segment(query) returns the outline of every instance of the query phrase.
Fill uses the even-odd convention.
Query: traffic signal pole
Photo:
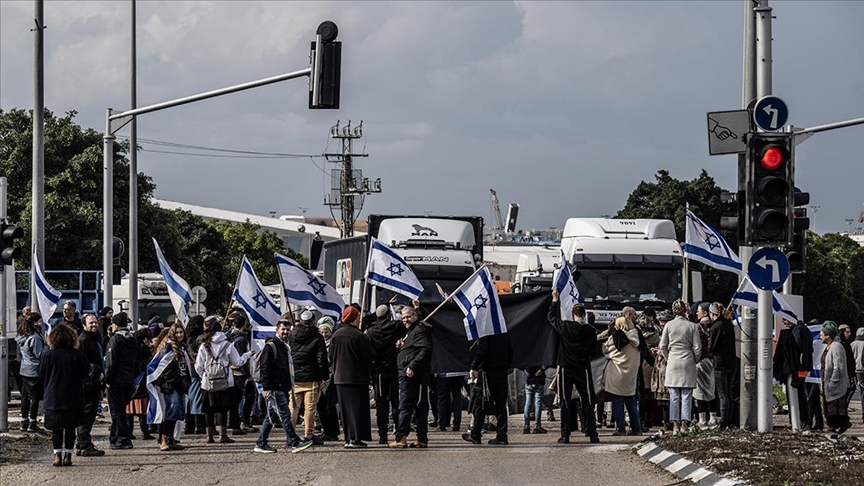
[[[773,290],[758,289],[758,296],[757,349],[758,355],[757,387],[757,431],[762,432],[773,431],[773,360],[772,352],[773,312]],[[757,99],[772,95],[772,9],[766,0],[753,9],[755,15],[756,47],[757,51],[756,64],[756,77]]]
[[[8,344],[6,336],[9,328],[7,305],[7,282],[10,272],[14,283],[14,265],[8,273],[6,268],[0,269],[0,304],[0,432],[8,432],[8,395],[9,385],[8,381],[9,377],[8,366]],[[7,181],[6,177],[0,177],[0,220],[5,221],[7,214]]]

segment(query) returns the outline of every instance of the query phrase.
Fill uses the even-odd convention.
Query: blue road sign
[[[773,290],[781,287],[788,277],[790,271],[789,262],[784,253],[775,248],[767,247],[757,250],[751,257],[748,266],[748,275],[756,287],[765,290]]]
[[[767,96],[759,99],[753,110],[754,121],[758,127],[766,131],[777,131],[783,128],[788,120],[789,112],[788,107],[784,101],[778,97],[772,96]]]

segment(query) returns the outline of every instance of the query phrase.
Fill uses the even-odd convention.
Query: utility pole
[[[368,154],[353,154],[353,141],[363,137],[363,127],[362,122],[356,127],[351,128],[351,122],[340,129],[339,120],[330,130],[331,138],[341,140],[341,153],[324,153],[329,162],[331,157],[336,158],[332,162],[341,164],[341,170],[337,176],[335,169],[331,174],[331,193],[325,201],[325,205],[332,206],[339,206],[341,210],[341,217],[340,230],[341,238],[347,238],[353,236],[354,223],[359,212],[355,206],[355,196],[364,197],[369,194],[381,192],[381,182],[380,177],[370,184],[369,178],[362,178],[362,172],[353,168],[353,157],[367,157]]]
[[[35,247],[38,258],[42,265],[46,265],[44,250],[45,243],[44,223],[45,219],[44,208],[44,66],[44,25],[43,21],[44,5],[43,0],[36,0],[34,6],[35,27],[31,29],[34,33],[34,96],[33,119],[32,158],[32,186],[31,247]],[[36,295],[36,280],[34,266],[31,264],[30,287],[30,296]],[[39,312],[37,299],[31,299],[31,308],[33,312]],[[46,321],[53,316],[43,316]]]
[[[740,314],[741,318],[740,333],[740,403],[739,408],[741,428],[753,429],[757,428],[756,403],[756,376],[757,360],[756,321],[753,309],[742,306]],[[744,32],[743,53],[742,108],[748,109],[750,104],[756,97],[756,18],[754,10],[755,3],[764,3],[767,7],[767,0],[756,2],[752,0],[744,0]],[[738,191],[746,191],[748,175],[746,157],[746,153],[741,153],[738,159]],[[739,252],[743,268],[747,268],[754,249],[749,246],[741,246]],[[744,278],[743,273],[740,278]]]
[[[129,316],[134,330],[138,329],[139,318],[138,273],[138,254],[139,250],[138,233],[138,205],[137,168],[137,116],[130,121],[130,159],[129,192],[129,275],[128,283],[129,289]],[[136,11],[136,0],[131,1],[131,109],[137,108],[137,94]],[[112,306],[112,302],[105,302],[105,306]],[[106,285],[113,285],[113,282],[106,282]]]

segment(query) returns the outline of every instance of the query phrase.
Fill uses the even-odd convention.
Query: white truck
[[[566,221],[562,236],[561,247],[576,279],[576,285],[583,299],[587,310],[595,314],[597,324],[607,323],[619,315],[622,307],[631,306],[639,312],[648,309],[669,309],[674,301],[682,296],[683,266],[683,253],[672,222],[668,220],[635,219],[571,218]]]
[[[552,287],[552,280],[555,271],[560,264],[560,247],[554,246],[535,246],[523,248],[523,252],[519,254],[512,288],[514,293],[522,293],[544,291],[550,291]]]
[[[175,315],[175,311],[171,302],[166,282],[160,273],[138,273],[138,309],[139,325],[145,325],[151,315],[156,314],[160,315],[165,323],[170,323],[169,318]],[[124,275],[121,280],[121,285],[113,285],[113,301],[111,305],[115,312],[123,311],[128,313],[130,304],[129,285],[129,275]],[[194,315],[194,304],[189,315]]]
[[[483,256],[483,218],[473,216],[429,216],[369,215],[369,231],[368,235],[324,242],[324,280],[333,285],[347,303],[355,302],[359,303],[362,297],[370,237],[374,237],[392,249],[409,264],[425,289],[420,300],[442,300],[438,287],[446,293],[452,292],[478,268]],[[365,309],[373,309],[378,305],[386,302],[395,295],[392,291],[370,286],[367,292]],[[401,295],[397,300],[408,302]]]

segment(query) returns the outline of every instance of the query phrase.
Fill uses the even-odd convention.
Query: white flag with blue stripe
[[[749,276],[745,276],[732,298],[732,304],[758,309],[758,290],[749,278]],[[773,290],[772,302],[773,313],[792,322],[798,322],[797,316],[790,305],[785,300],[782,295]]]
[[[187,325],[189,316],[189,307],[192,301],[191,289],[186,281],[171,270],[158,243],[154,237],[153,241],[157,256],[159,266],[168,290],[169,296],[178,319],[181,321],[184,327]]]
[[[555,287],[559,294],[561,317],[564,320],[572,320],[572,307],[578,303],[584,303],[573,279],[563,251],[561,251],[561,261],[554,277]]]
[[[372,237],[370,247],[366,278],[369,284],[388,289],[413,299],[418,299],[423,291],[423,287],[411,268],[404,260],[391,249],[376,239]]]
[[[295,261],[276,252],[275,257],[283,288],[283,294],[288,302],[302,306],[311,306],[319,310],[322,315],[328,315],[338,320],[343,310],[344,301],[334,288],[314,275]]]
[[[35,286],[36,294],[31,296],[31,302],[36,302],[38,306],[39,311],[43,317],[43,322],[49,322],[53,315],[57,307],[62,294],[47,282],[41,268],[39,263],[35,244],[33,250],[32,263],[34,271]]]
[[[243,307],[250,319],[252,325],[253,339],[257,349],[261,349],[264,341],[275,335],[276,328],[280,315],[280,311],[271,297],[262,286],[248,260],[244,255],[241,265],[235,289],[232,298]]]
[[[465,316],[463,320],[469,342],[488,335],[501,334],[508,332],[495,286],[487,267],[483,266],[464,282],[451,296],[460,308]]]
[[[683,248],[684,257],[704,263],[714,268],[739,274],[743,273],[741,261],[718,231],[697,217],[688,209],[686,213],[686,229],[685,244]]]
[[[145,382],[149,400],[146,420],[148,424],[159,424],[163,422],[165,418],[165,408],[166,406],[164,396],[160,387],[156,385],[156,382],[168,366],[174,359],[175,354],[169,341],[162,351],[153,358],[147,365]],[[183,357],[186,361],[187,370],[192,368],[192,364],[184,353]]]

